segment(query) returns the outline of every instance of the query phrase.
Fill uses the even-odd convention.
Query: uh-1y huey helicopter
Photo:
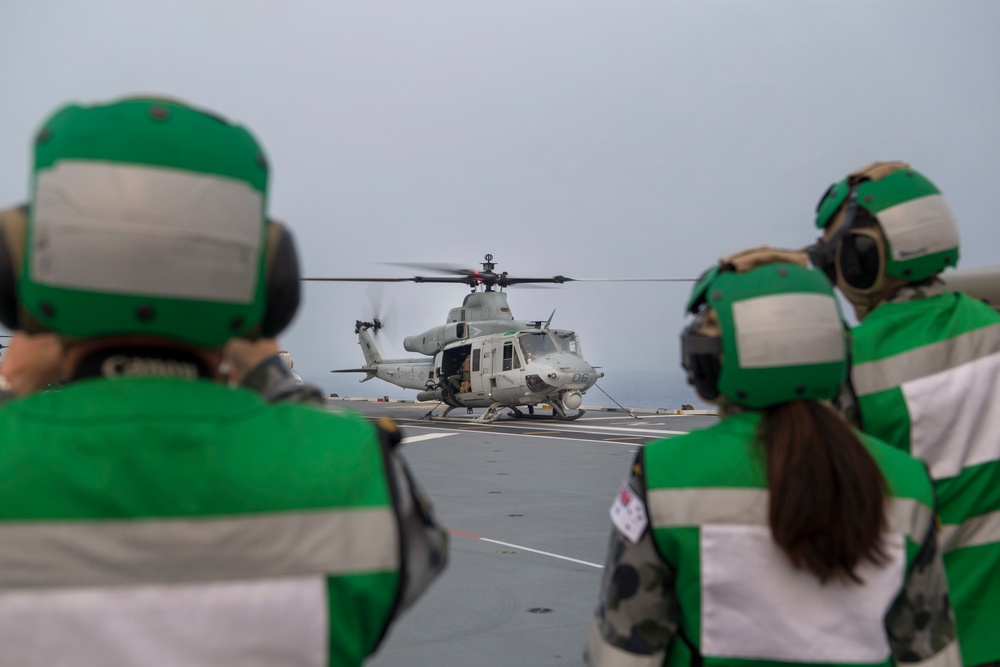
[[[317,278],[309,280],[376,282],[461,283],[473,288],[461,305],[449,311],[447,322],[418,335],[404,338],[404,350],[421,354],[425,358],[383,359],[372,336],[383,326],[381,320],[357,321],[355,327],[366,363],[360,368],[335,370],[331,372],[361,372],[367,374],[362,383],[375,377],[401,387],[418,390],[417,401],[440,401],[447,406],[443,414],[435,418],[432,410],[425,416],[430,419],[446,419],[454,408],[486,408],[477,421],[493,422],[505,408],[514,417],[535,416],[534,407],[540,405],[550,405],[555,419],[573,420],[585,414],[580,408],[584,395],[604,374],[583,358],[579,339],[575,331],[550,328],[554,311],[547,321],[514,321],[504,288],[514,285],[546,283],[561,284],[578,280],[559,275],[546,278],[524,278],[496,272],[492,254],[486,254],[481,270],[443,269],[437,265],[403,265],[453,273],[449,276],[419,276],[407,278]]]

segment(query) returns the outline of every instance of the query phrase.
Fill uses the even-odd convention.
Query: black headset
[[[300,302],[300,273],[298,259],[293,237],[287,228],[279,222],[267,220],[265,259],[266,298],[265,311],[260,323],[244,336],[252,339],[260,337],[274,338],[292,321]],[[18,207],[0,212],[0,323],[12,330],[22,329],[32,333],[47,329],[21,306],[17,297],[17,282],[23,270],[23,251],[29,213],[28,205]]]
[[[714,400],[720,395],[718,384],[721,372],[720,358],[722,350],[721,338],[705,335],[696,331],[700,327],[709,308],[703,304],[697,313],[697,317],[682,331],[681,338],[682,363],[685,370],[688,384],[694,387],[698,394],[706,400]]]
[[[856,229],[873,227],[877,228],[877,220],[867,211],[859,206],[857,200],[857,182],[851,186],[842,225],[834,237],[824,243],[818,243],[809,250],[810,259],[814,266],[821,269],[832,283],[836,283],[838,267],[843,279],[849,286],[859,290],[869,290],[876,282],[883,271],[884,255],[879,243],[869,235],[850,233]]]
[[[301,276],[296,249],[291,232],[280,222],[268,220],[267,224],[268,240],[265,256],[266,266],[266,298],[265,311],[260,326],[260,335],[265,338],[274,338],[288,326],[296,314],[301,299]]]

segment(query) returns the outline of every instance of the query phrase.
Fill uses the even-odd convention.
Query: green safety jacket
[[[930,298],[885,303],[876,308],[853,331],[853,366],[851,377],[863,430],[926,462],[934,483],[943,528],[940,537],[965,665],[975,665],[1000,660],[1000,463],[1000,314],[966,295],[947,292]]]
[[[840,665],[892,665],[886,619],[933,525],[933,490],[921,463],[867,436],[861,436],[886,477],[892,493],[887,510],[889,529],[884,542],[890,561],[882,567],[862,563],[857,573],[867,582],[862,586],[832,582],[821,584],[813,574],[794,569],[772,539],[768,522],[768,495],[766,478],[755,434],[762,414],[750,411],[725,418],[713,427],[647,446],[644,452],[647,509],[656,547],[675,574],[674,589],[679,610],[678,633],[668,647],[665,664],[675,666],[699,664],[692,656],[700,656],[704,667],[793,663]],[[939,652],[941,664],[947,664],[948,651]],[[934,657],[922,664],[936,664]]]
[[[268,404],[256,394],[207,381],[140,377],[80,380],[61,389],[10,402],[0,409],[0,648],[4,664],[23,666],[69,664],[84,666],[189,665],[224,667],[359,665],[376,649],[401,598],[400,530],[383,450],[374,428],[360,417],[296,404]]]

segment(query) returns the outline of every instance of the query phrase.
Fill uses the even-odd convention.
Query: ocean
[[[618,371],[609,373],[587,392],[583,401],[583,406],[602,407],[619,407],[650,409],[678,409],[687,404],[697,409],[709,409],[713,407],[699,398],[687,383],[681,369],[658,371]],[[330,373],[326,375],[311,374],[303,375],[304,381],[319,386],[327,395],[336,394],[341,397],[386,398],[415,400],[417,391],[404,389],[378,379],[360,383],[361,374]]]

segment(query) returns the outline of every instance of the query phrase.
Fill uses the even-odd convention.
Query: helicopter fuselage
[[[577,410],[585,393],[602,375],[579,355],[579,344],[574,332],[561,330],[523,329],[481,336],[450,344],[435,355],[434,364],[435,383],[417,397],[426,400],[441,400],[449,405],[469,407],[487,407],[500,403],[506,406],[529,406],[544,403],[557,403],[569,410]]]
[[[440,401],[452,407],[480,408],[530,406],[550,403],[560,412],[578,410],[584,394],[603,374],[581,357],[579,340],[574,332],[566,330],[534,328],[509,328],[505,331],[471,337],[445,344],[430,358],[382,360],[368,329],[362,328],[358,331],[360,343],[365,351],[367,365],[357,370],[369,373],[365,380],[375,377],[404,388],[420,390],[417,400]],[[502,322],[474,322],[477,329],[487,329]],[[518,327],[526,324],[512,321],[503,323],[508,327]]]

